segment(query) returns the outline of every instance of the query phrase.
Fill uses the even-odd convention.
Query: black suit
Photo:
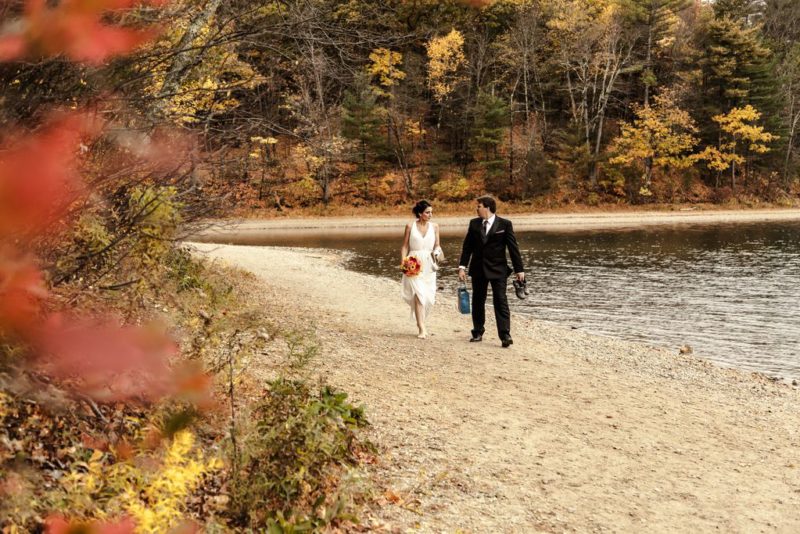
[[[489,283],[492,287],[493,303],[499,338],[504,339],[510,337],[510,313],[506,294],[507,278],[512,272],[507,263],[506,250],[508,250],[515,273],[524,272],[522,259],[511,221],[495,216],[495,220],[489,229],[488,234],[484,235],[482,218],[471,219],[463,244],[459,265],[468,266],[468,273],[472,278],[473,297],[472,302],[473,337],[483,335],[485,319],[485,304]]]

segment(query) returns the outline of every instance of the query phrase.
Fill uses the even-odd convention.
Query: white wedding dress
[[[410,305],[412,318],[415,316],[415,297],[418,297],[423,307],[425,319],[429,314],[435,302],[436,284],[436,273],[433,269],[431,256],[435,246],[435,233],[433,225],[429,223],[428,228],[424,237],[420,232],[415,221],[411,225],[409,240],[409,256],[415,256],[420,260],[422,267],[419,275],[411,277],[402,276],[402,297]]]

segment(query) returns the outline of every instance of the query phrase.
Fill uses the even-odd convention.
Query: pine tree
[[[382,107],[377,103],[378,96],[369,83],[368,79],[364,74],[356,77],[352,88],[345,93],[342,105],[342,123],[341,132],[344,137],[358,142],[362,169],[366,168],[369,154],[383,147],[380,131],[382,121]]]
[[[781,134],[783,142],[781,168],[782,166],[783,187],[788,188],[796,170],[797,151],[795,147],[800,129],[800,3],[796,0],[766,0],[764,8],[764,25],[763,30],[765,37],[776,54],[775,65],[776,78],[779,84],[780,110],[775,116],[780,118],[780,123],[777,129]]]
[[[692,5],[692,0],[622,0],[621,4],[629,23],[641,37],[642,48],[640,51],[641,81],[644,87],[642,101],[644,106],[648,106],[652,87],[658,84],[659,80],[658,65],[655,57],[659,48],[671,41],[670,36],[679,21],[679,14]]]
[[[757,29],[745,29],[730,18],[712,19],[705,28],[701,44],[702,55],[699,63],[702,70],[703,91],[707,99],[706,103],[712,105],[716,111],[726,111],[731,108],[749,101],[753,87],[753,81],[764,67],[770,57],[770,51],[761,44]]]
[[[642,56],[640,59],[642,72],[640,79],[643,86],[643,108],[649,108],[651,88],[659,84],[659,69],[654,57],[660,48],[673,40],[671,36],[680,19],[677,15],[691,5],[691,0],[623,0],[622,4],[626,10],[626,14],[631,19],[636,30],[641,35],[644,48],[641,52]],[[645,171],[645,188],[649,189],[652,172],[653,161],[650,156],[644,159]]]
[[[483,149],[486,157],[489,158],[490,154],[497,160],[498,154],[498,148],[502,143],[509,119],[509,108],[506,100],[487,92],[481,91],[478,96],[474,111],[473,143]]]
[[[713,5],[714,16],[719,19],[726,18],[737,22],[745,26],[752,26],[762,18],[763,12],[761,9],[763,4],[762,0],[716,0]]]

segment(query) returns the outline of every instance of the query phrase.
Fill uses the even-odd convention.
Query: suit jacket
[[[507,278],[512,272],[507,263],[506,248],[509,252],[513,266],[513,272],[524,272],[522,259],[511,221],[497,216],[493,224],[489,230],[486,239],[484,239],[482,225],[483,219],[475,218],[470,221],[467,233],[463,243],[459,265],[468,266],[468,274],[473,277],[483,277],[487,279],[494,279]]]

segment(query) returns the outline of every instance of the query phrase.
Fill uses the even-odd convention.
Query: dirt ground
[[[400,294],[400,282],[345,271],[340,253],[323,250],[193,244],[203,256],[256,273],[258,281],[251,295],[287,328],[314,328],[324,348],[315,368],[323,379],[348,391],[355,402],[365,404],[372,426],[370,438],[380,446],[380,460],[369,473],[385,504],[365,513],[364,522],[371,532],[800,532],[800,390],[758,375],[720,368],[690,356],[563,328],[514,315],[512,321],[513,346],[501,349],[490,313],[483,343],[468,343],[471,320],[455,311],[455,294],[440,293],[430,323],[430,338],[416,339],[416,327]],[[443,276],[456,276],[453,270],[444,269]]]

